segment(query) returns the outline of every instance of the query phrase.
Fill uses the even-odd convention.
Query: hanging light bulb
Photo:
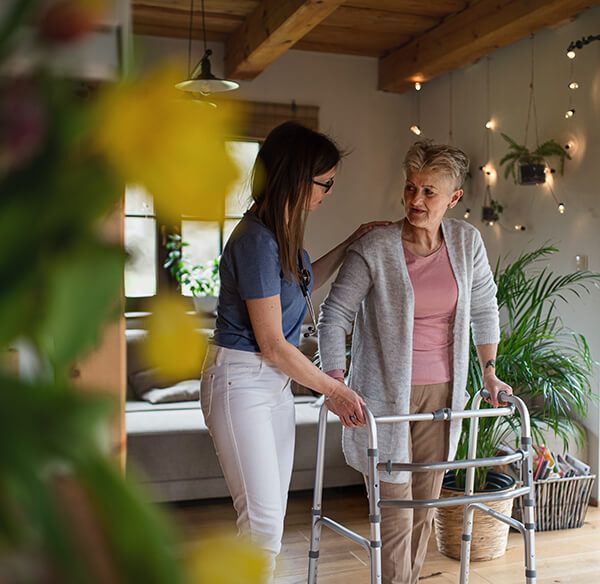
[[[465,211],[464,215],[464,219],[468,219],[470,216],[470,208],[467,208]]]
[[[571,50],[570,49],[567,53],[567,57],[570,59],[574,59],[576,55],[575,51]]]
[[[570,108],[565,114],[565,118],[567,119],[572,118],[575,114],[575,110],[574,108]]]
[[[493,221],[489,221],[488,224],[490,226],[494,226],[495,222]]]
[[[526,229],[526,227],[524,225],[520,224],[516,224],[514,227],[515,230],[518,231],[525,231]]]
[[[564,214],[566,209],[564,204],[562,202],[558,204],[558,210],[560,214]]]
[[[414,87],[416,91],[420,91],[422,87],[422,84],[419,82],[415,82]]]
[[[211,69],[210,57],[212,54],[212,50],[207,48],[205,18],[205,13],[204,0],[201,1],[202,28],[204,44],[204,55],[191,73],[188,79],[177,84],[175,87],[180,90],[194,94],[200,93],[205,96],[213,93],[230,91],[236,89],[240,86],[237,82],[218,78],[212,74]],[[190,0],[190,33],[188,41],[188,61],[191,54],[193,6],[193,0]]]
[[[416,125],[414,125],[410,127],[410,131],[414,133],[414,134],[418,136],[421,135],[422,132],[419,126],[415,124]]]
[[[486,129],[494,129],[494,121],[492,120],[488,120],[485,125]]]
[[[573,81],[574,82],[570,82],[568,86],[570,88],[568,89],[574,90],[579,88],[579,84],[577,82]]]

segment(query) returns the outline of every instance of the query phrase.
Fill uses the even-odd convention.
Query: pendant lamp
[[[190,74],[192,35],[192,27],[194,4],[194,0],[190,0],[190,14],[189,29],[188,52],[188,69],[189,79],[176,84],[176,88],[193,94],[198,93],[205,95],[238,89],[239,85],[237,82],[218,78],[212,74],[211,69],[210,57],[213,51],[207,48],[205,18],[205,13],[204,0],[201,3],[202,25],[204,48],[204,55]]]

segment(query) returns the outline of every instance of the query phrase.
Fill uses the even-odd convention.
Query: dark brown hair
[[[314,177],[324,174],[338,164],[343,155],[335,143],[325,135],[314,131],[298,123],[289,121],[279,125],[270,132],[259,151],[253,172],[252,187],[252,195],[256,205],[256,214],[266,227],[274,233],[279,249],[279,257],[284,275],[289,279],[298,280],[298,253],[302,250],[307,211],[311,196]]]

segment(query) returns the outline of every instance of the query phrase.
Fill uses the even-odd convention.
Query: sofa
[[[126,333],[128,386],[125,417],[127,437],[127,476],[142,486],[154,501],[180,501],[224,497],[229,495],[198,401],[199,378],[192,380],[179,380],[184,401],[169,401],[165,403],[152,403],[142,398],[162,393],[153,389],[152,372],[145,369],[139,357],[140,349],[148,334],[142,329],[128,329]],[[296,415],[296,443],[291,490],[311,489],[314,481],[317,430],[320,402],[304,388],[293,385]],[[334,414],[328,412],[324,486],[329,487],[350,485],[362,483],[362,476],[346,465],[341,448],[341,424]],[[301,348],[306,355],[313,355],[315,347],[315,339],[303,337]],[[140,395],[140,379],[145,389],[150,391]],[[168,395],[173,387],[158,388]],[[196,395],[192,400],[188,398],[195,391]]]

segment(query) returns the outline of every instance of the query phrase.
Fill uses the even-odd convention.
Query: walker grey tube
[[[316,584],[317,578],[318,559],[320,550],[321,520],[322,498],[324,466],[328,407],[323,403],[320,411],[318,429],[315,483],[313,497],[311,528],[311,538],[309,554],[308,584]]]
[[[365,408],[364,413],[368,428],[369,433],[368,464],[368,485],[369,507],[370,531],[370,558],[371,584],[381,584],[381,545],[380,522],[380,500],[379,473],[377,469],[379,458],[378,449],[377,428],[375,419],[371,412]]]
[[[470,557],[474,508],[469,505],[465,507],[463,517],[463,528],[461,544],[461,555],[460,584],[468,584],[470,564]],[[468,458],[472,460],[476,458],[479,417],[475,416],[470,420],[469,433]],[[469,467],[466,472],[465,489],[465,497],[469,497],[473,496],[474,489],[475,467]],[[475,412],[479,410],[481,399],[481,392],[477,392],[473,398],[471,409]]]
[[[525,552],[525,575],[527,584],[536,584],[535,537],[535,487],[533,477],[531,427],[529,412],[524,402],[516,396],[510,396],[510,401],[514,403],[520,415],[521,421],[521,449],[526,451],[527,455],[524,459],[521,468],[521,477],[524,486],[529,487],[529,496],[524,498],[523,503],[524,542]]]

